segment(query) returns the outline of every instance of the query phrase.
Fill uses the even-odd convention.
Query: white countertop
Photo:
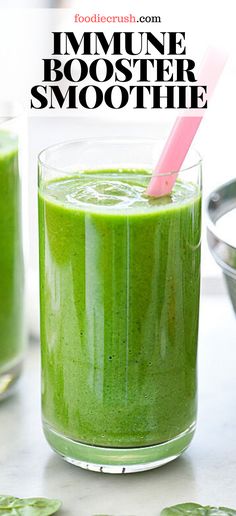
[[[17,394],[0,404],[0,493],[24,497],[40,496],[57,497],[63,501],[63,509],[59,514],[63,516],[90,516],[101,515],[124,516],[158,516],[161,509],[165,506],[188,501],[195,501],[200,503],[236,507],[236,320],[228,299],[223,295],[202,297],[199,351],[199,411],[197,432],[190,448],[181,458],[158,469],[142,473],[123,475],[111,475],[89,472],[68,464],[54,454],[47,444],[41,431],[39,381],[39,347],[36,342],[30,345],[23,376]]]

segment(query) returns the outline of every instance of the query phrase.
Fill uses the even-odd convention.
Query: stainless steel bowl
[[[222,269],[226,282],[228,290],[233,306],[235,312],[236,314],[236,248],[224,241],[218,234],[216,223],[220,218],[233,209],[236,208],[236,180],[233,180],[225,184],[224,184],[210,194],[207,200],[206,208],[207,210],[207,238],[209,247],[213,256]]]

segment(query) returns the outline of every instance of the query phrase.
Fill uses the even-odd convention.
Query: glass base
[[[2,371],[0,371],[0,401],[13,394],[16,385],[21,373],[22,369],[22,362],[18,363],[13,366],[12,365]]]
[[[43,427],[45,436],[52,449],[64,458],[63,459],[72,464],[88,470],[105,473],[133,473],[153,469],[161,466],[175,459],[184,452],[189,445],[193,437],[195,429],[195,423],[172,440],[159,444],[150,446],[133,448],[112,448],[88,445],[68,438],[54,431],[48,424],[44,423]]]

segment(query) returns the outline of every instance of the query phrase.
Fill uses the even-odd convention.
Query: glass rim
[[[74,171],[66,171],[65,169],[49,164],[44,158],[46,153],[50,150],[55,152],[67,146],[72,144],[89,143],[104,143],[106,142],[110,144],[136,144],[140,143],[156,145],[159,142],[165,142],[165,139],[161,138],[135,137],[137,138],[129,137],[105,137],[92,137],[72,139],[61,142],[45,147],[38,155],[38,163],[43,167],[50,170],[65,174],[67,173],[74,174]],[[194,147],[192,150],[196,155],[196,160],[193,164],[186,167],[182,168],[178,171],[175,170],[164,173],[158,174],[153,175],[155,176],[164,177],[182,173],[190,170],[201,165],[203,160],[201,154]],[[97,176],[101,177],[103,174],[98,172]],[[79,173],[83,171],[78,169],[76,172]],[[143,176],[147,177],[147,174],[143,174]],[[113,171],[109,169],[112,175]],[[137,175],[142,176],[142,173]],[[90,169],[91,171],[97,169]],[[117,174],[118,176],[121,174]]]
[[[24,114],[24,110],[22,105],[20,102],[13,100],[2,98],[4,99],[0,99],[0,125],[4,124],[10,121],[20,118]],[[2,114],[2,107],[6,108],[4,114]]]

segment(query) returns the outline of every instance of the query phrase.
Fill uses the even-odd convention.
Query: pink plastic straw
[[[183,163],[186,156],[203,117],[205,110],[203,110],[200,116],[181,116],[177,118],[171,131],[158,162],[154,170],[152,178],[146,192],[148,195],[158,197],[168,195],[171,191],[177,178],[178,173]],[[207,95],[208,101],[212,93],[221,74],[227,59],[227,55],[215,48],[211,47],[208,51],[202,64],[198,78],[198,85],[207,85]],[[199,112],[199,110],[194,110],[194,112]]]

